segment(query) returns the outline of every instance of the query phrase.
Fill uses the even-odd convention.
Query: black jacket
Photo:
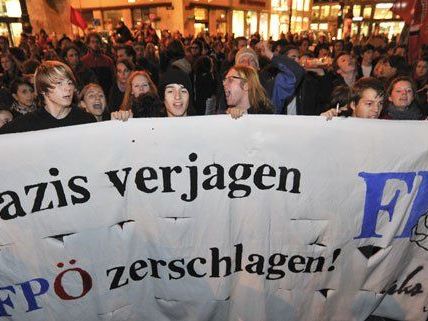
[[[96,122],[95,118],[90,114],[74,105],[73,105],[69,114],[62,119],[57,119],[47,112],[45,108],[39,108],[34,112],[25,115],[3,126],[0,130],[0,134],[24,132],[47,129],[77,125]]]

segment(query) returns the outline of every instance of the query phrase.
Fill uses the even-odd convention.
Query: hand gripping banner
[[[428,312],[427,292],[428,210],[428,129],[426,122],[343,119],[326,120],[320,117],[246,116],[236,121],[226,116],[131,120],[125,123],[117,121],[1,136],[0,197],[0,320],[166,320],[318,320],[365,320],[370,314],[399,320],[426,320]]]

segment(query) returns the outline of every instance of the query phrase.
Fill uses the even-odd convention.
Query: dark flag
[[[418,0],[396,0],[393,5],[391,9],[391,11],[395,14],[400,16],[405,22],[405,23],[410,25],[412,21],[415,8],[415,5]]]
[[[85,20],[83,18],[80,12],[81,11],[79,11],[75,9],[71,6],[70,9],[70,22],[75,25],[79,27],[83,30],[84,30],[87,28],[87,24]]]
[[[428,0],[396,0],[391,10],[402,18],[409,27],[408,46],[408,59],[411,64],[419,58],[420,52],[421,45],[428,43],[428,16],[427,12],[428,8]]]

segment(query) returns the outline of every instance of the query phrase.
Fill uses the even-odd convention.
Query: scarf
[[[408,107],[404,109],[396,107],[392,103],[387,107],[386,112],[388,118],[395,120],[421,120],[422,118],[422,114],[419,108],[415,102],[411,103]]]
[[[18,102],[14,101],[12,104],[11,109],[12,110],[22,115],[24,115],[28,113],[32,112],[36,110],[36,106],[34,102],[32,104],[30,107],[25,106],[21,106]]]

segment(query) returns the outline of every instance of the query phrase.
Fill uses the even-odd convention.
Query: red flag
[[[421,45],[428,44],[428,13],[427,15],[426,13],[425,18],[421,26],[420,33],[420,38]]]
[[[417,0],[412,14],[412,18],[409,31],[409,62],[412,63],[416,61],[419,58],[421,45],[428,42],[427,38],[428,34],[428,13],[427,15],[428,0]]]
[[[411,24],[412,21],[415,8],[416,0],[396,0],[393,5],[391,9],[391,11],[395,14],[400,16],[407,24]]]
[[[81,11],[79,11],[75,9],[71,6],[70,9],[70,22],[75,25],[79,27],[83,30],[84,30],[87,28],[87,24],[85,20],[83,18],[80,12]]]

